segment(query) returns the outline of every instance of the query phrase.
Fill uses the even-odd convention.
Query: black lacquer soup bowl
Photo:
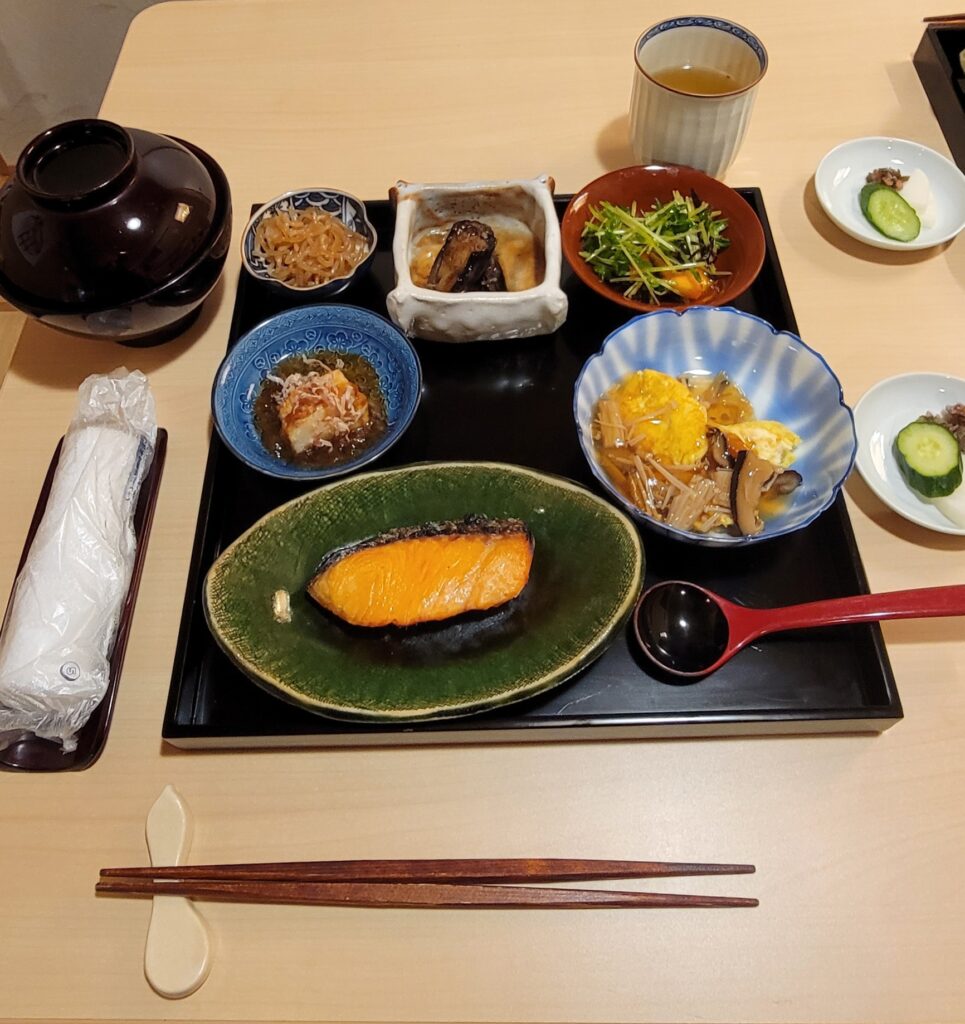
[[[191,143],[97,119],[81,119],[50,128],[27,145],[17,163],[15,175],[0,193],[0,294],[19,309],[46,324],[70,332],[140,344],[156,344],[177,334],[193,320],[222,271],[231,234],[231,199],[226,175],[212,158]]]

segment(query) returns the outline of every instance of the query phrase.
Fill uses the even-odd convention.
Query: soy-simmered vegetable
[[[626,297],[655,302],[666,300],[697,301],[712,293],[718,280],[725,273],[716,268],[716,257],[731,244],[726,235],[727,218],[694,195],[685,198],[675,190],[672,199],[647,211],[638,211],[636,203],[624,208],[605,201],[592,208],[583,229],[581,256],[601,279],[619,289]]]
[[[365,236],[349,227],[334,215],[316,207],[296,209],[289,201],[260,221],[255,229],[254,252],[264,260],[272,277],[288,285],[299,288],[312,288],[349,275],[369,253],[369,241]]]
[[[432,289],[447,292],[492,291],[506,291],[506,286],[502,270],[495,254],[497,239],[494,231],[489,225],[475,220],[460,220],[453,225],[432,265],[426,285]]]

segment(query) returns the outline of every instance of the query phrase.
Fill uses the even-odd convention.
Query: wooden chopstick
[[[923,18],[923,23],[934,24],[939,24],[944,23],[955,24],[965,22],[965,13],[937,16],[928,16]]]
[[[575,881],[629,878],[745,874],[754,872],[754,866],[747,864],[682,863],[629,860],[597,860],[550,858],[490,859],[347,860],[147,867],[105,868],[100,871],[101,878],[164,879],[225,881],[360,882],[398,883],[484,883],[548,881]]]
[[[752,898],[576,889],[565,889],[479,884],[461,884],[322,882],[174,880],[168,881],[139,878],[112,877],[98,882],[97,893],[131,896],[173,895],[204,900],[239,903],[414,908],[528,908],[565,909],[666,907],[691,908],[754,907],[759,901]]]

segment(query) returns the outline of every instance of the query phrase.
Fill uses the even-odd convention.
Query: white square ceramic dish
[[[545,175],[530,179],[460,183],[416,184],[399,181],[390,193],[397,206],[393,250],[396,285],[386,298],[389,316],[407,335],[447,342],[510,339],[552,333],[566,318],[568,303],[560,284],[562,258],[559,223],[553,203],[553,179]],[[415,284],[411,269],[416,243],[427,232],[463,219],[480,220],[494,227],[518,225],[531,233],[542,252],[544,270],[535,286],[516,291],[448,293]]]

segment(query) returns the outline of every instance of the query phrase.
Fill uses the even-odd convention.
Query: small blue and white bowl
[[[387,320],[367,310],[350,306],[336,304],[298,307],[273,316],[248,332],[229,350],[215,377],[212,394],[212,412],[216,430],[229,449],[249,467],[273,477],[298,481],[317,481],[344,475],[378,459],[398,441],[412,421],[421,398],[422,374],[417,354],[405,336]],[[283,359],[308,354],[330,351],[361,356],[369,362],[377,374],[387,413],[387,429],[383,436],[354,459],[331,467],[310,467],[284,462],[266,449],[254,420],[255,405],[264,381]]]
[[[297,295],[320,299],[330,297],[340,293],[369,269],[374,258],[377,245],[377,233],[368,219],[365,204],[352,194],[326,188],[289,191],[277,197],[257,210],[248,222],[242,237],[242,262],[248,273],[280,294]],[[255,248],[255,231],[262,220],[284,209],[302,210],[313,207],[334,215],[349,228],[365,236],[369,243],[367,256],[347,275],[333,279],[323,284],[301,287],[286,283],[272,276],[267,263]]]
[[[702,546],[730,547],[751,544],[789,534],[810,524],[831,505],[852,468],[857,450],[853,415],[844,400],[840,382],[823,358],[792,333],[777,330],[764,320],[729,307],[693,307],[680,312],[668,310],[638,316],[610,334],[600,351],[586,362],[575,386],[574,411],[581,447],[594,474],[615,500],[640,522],[666,536]],[[782,513],[765,520],[762,533],[736,537],[720,532],[701,534],[670,527],[651,518],[617,491],[596,459],[591,430],[596,403],[608,389],[634,371],[650,368],[676,378],[688,372],[712,376],[723,371],[747,396],[758,419],[779,421],[802,438],[792,467],[804,478]]]

